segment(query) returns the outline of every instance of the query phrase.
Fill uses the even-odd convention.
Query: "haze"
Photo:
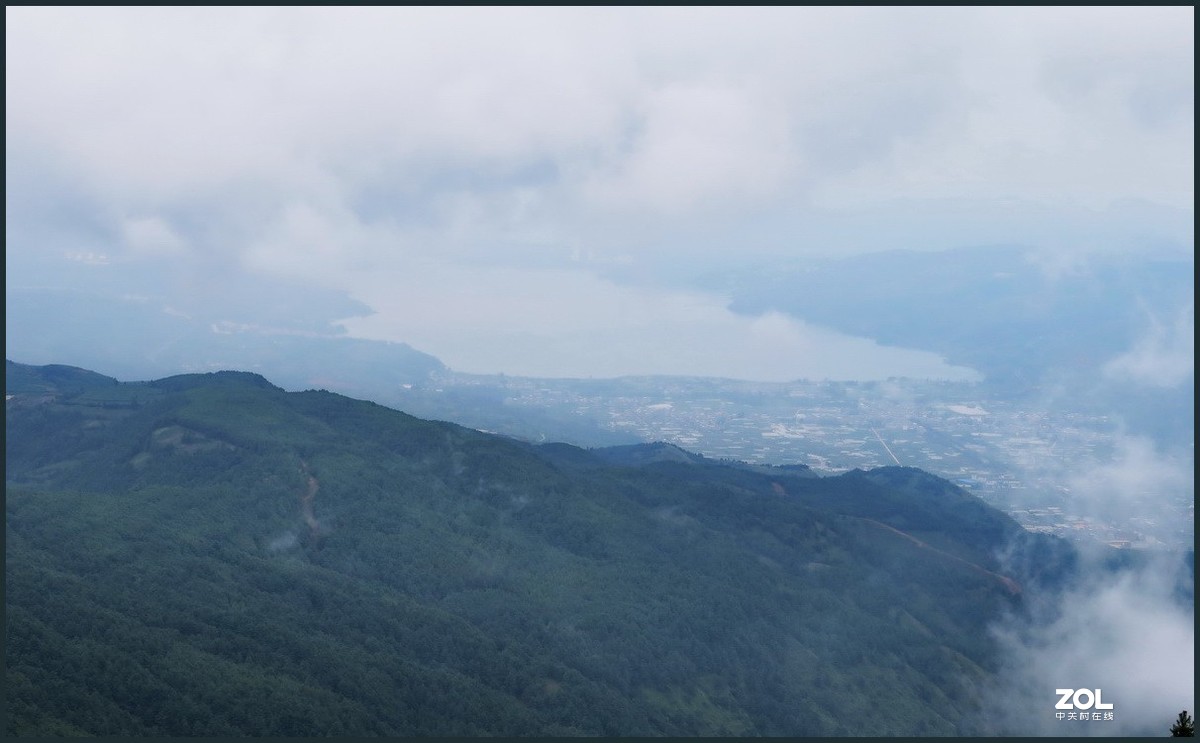
[[[735,314],[726,295],[698,278],[745,265],[772,266],[895,248],[926,250],[1001,243],[1026,246],[1049,266],[1073,265],[1089,252],[1160,250],[1190,255],[1194,172],[1194,9],[1170,8],[753,9],[305,8],[282,9],[6,8],[6,258],[9,329],[31,311],[13,290],[48,289],[134,302],[150,313],[206,311],[215,321],[409,343],[460,371],[548,376],[707,375],[759,380],[921,378],[976,379],[976,371],[944,362],[937,354],[845,336],[781,312]],[[311,306],[286,318],[253,297],[311,296]],[[81,363],[97,337],[73,337],[78,359],[31,358],[9,343],[7,355],[24,361]]]

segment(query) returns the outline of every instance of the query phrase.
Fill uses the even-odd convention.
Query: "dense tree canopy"
[[[978,685],[996,666],[988,621],[1022,606],[1021,586],[1036,576],[1001,573],[994,548],[1020,534],[1014,522],[949,484],[917,470],[895,468],[822,479],[798,468],[755,468],[640,450],[587,451],[561,445],[538,447],[323,392],[287,393],[249,374],[192,375],[139,385],[69,374],[70,389],[26,369],[6,416],[6,570],[8,734],[30,735],[860,735],[863,710],[879,709],[871,732],[886,735],[958,734],[979,704]],[[1038,570],[1065,563],[1059,543],[1029,537],[1021,549],[1042,549]]]

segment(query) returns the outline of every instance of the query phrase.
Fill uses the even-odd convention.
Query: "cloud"
[[[184,241],[163,218],[151,216],[124,220],[122,233],[127,247],[136,254],[153,255],[168,255],[180,253],[187,248]]]
[[[269,540],[267,544],[267,550],[270,552],[278,552],[287,550],[299,545],[299,540],[296,534],[292,532],[287,532]]]
[[[1194,525],[1187,517],[1194,500],[1194,457],[1190,440],[1177,437],[1166,443],[1115,427],[1107,430],[1094,429],[1069,432],[1062,437],[1065,443],[1053,442],[1049,446],[1011,447],[1005,465],[1018,481],[1028,484],[1030,491],[1019,504],[1023,507],[1055,505],[1062,508],[1061,522],[1071,522],[1082,518],[1113,527],[1116,532],[1093,535],[1100,540],[1120,539],[1176,547],[1194,541]],[[1068,426],[1068,421],[1054,424]]]
[[[697,206],[718,209],[752,203],[776,193],[794,168],[795,148],[788,135],[785,117],[772,109],[770,100],[756,99],[752,91],[728,86],[676,84],[652,92],[644,106],[629,151],[614,158],[608,168],[597,171],[582,187],[584,199],[608,208],[648,210],[670,215],[691,213]]]
[[[1100,207],[1121,197],[1119,191],[1188,208],[1186,185],[1172,197],[1168,192],[1191,176],[1193,144],[1185,139],[1194,128],[1192,83],[1193,37],[1190,29],[1177,34],[1168,28],[1173,19],[1190,25],[1193,11],[1143,14],[1097,10],[1040,9],[1017,13],[996,8],[970,12],[938,12],[935,19],[914,10],[905,20],[910,23],[923,16],[936,31],[921,40],[942,67],[940,73],[916,67],[919,58],[912,48],[899,51],[893,67],[878,78],[885,86],[913,86],[913,95],[880,112],[889,116],[882,132],[893,134],[892,146],[854,168],[840,168],[816,189],[822,203],[846,204],[901,194],[909,198],[944,198],[973,194]],[[915,96],[924,118],[900,117],[900,127],[891,122]],[[867,101],[888,100],[878,89],[868,88]],[[1170,71],[1175,63],[1190,66],[1182,75]],[[840,123],[861,126],[860,118]]]
[[[1056,209],[1106,209],[1119,199],[1143,199],[1190,209],[1193,199],[1193,9],[1187,8],[1066,9],[774,8],[150,8],[7,8],[6,13],[6,177],[22,208],[8,210],[9,250],[17,254],[43,251],[72,222],[75,251],[146,261],[166,258],[202,262],[210,273],[278,276],[372,299],[377,314],[392,305],[374,283],[395,282],[430,264],[533,270],[517,282],[537,287],[551,269],[662,278],[685,284],[694,267],[725,268],[758,254],[800,256],[901,247],[1000,242],[1055,233],[1026,229],[1022,218],[976,219],[971,208],[944,207],[947,197],[972,207],[1013,198],[1043,208],[1041,223],[1061,225]],[[426,295],[425,322],[457,316],[471,296]],[[490,297],[475,315],[514,311],[509,327],[526,317],[515,298]],[[603,293],[596,277],[576,303],[555,303],[554,312],[591,317],[583,302]],[[469,269],[442,288],[482,286]],[[898,196],[907,200],[888,219],[877,219]],[[1170,227],[1170,239],[1188,241],[1190,228]],[[562,355],[588,346],[581,336]]]
[[[8,141],[43,148],[120,194],[157,199],[248,180],[291,189],[330,177],[353,183],[386,167],[419,181],[450,167],[484,168],[546,159],[556,165],[555,181],[582,208],[608,204],[624,182],[637,198],[673,217],[685,206],[710,208],[706,194],[778,199],[803,175],[816,193],[838,193],[844,203],[850,183],[866,194],[1014,195],[1059,188],[1069,199],[1099,189],[1106,198],[1174,190],[1173,203],[1191,202],[1191,9],[968,10],[804,9],[470,9],[126,9],[98,11],[19,8],[6,11]]]
[[[999,685],[989,697],[997,719],[990,721],[1004,734],[1051,735],[1163,736],[1181,709],[1195,710],[1194,661],[1194,610],[1173,596],[1179,563],[1162,558],[1119,574],[1088,561],[1070,589],[1057,597],[1032,597],[1028,619],[1012,618],[994,628],[1004,662]],[[1057,688],[1100,690],[1103,702],[1113,705],[1113,721],[1060,719],[1056,718]]]
[[[64,253],[64,257],[69,261],[86,265],[100,266],[101,265],[108,265],[111,261],[110,257],[104,254],[88,251],[69,251]]]
[[[1133,517],[1166,524],[1173,516],[1167,511],[1166,504],[1194,494],[1194,462],[1190,456],[1182,457],[1158,449],[1150,439],[1141,436],[1117,435],[1114,442],[1114,452],[1109,459],[1075,461],[1062,478],[1069,488],[1071,506],[1079,513],[1105,516],[1114,520]]]
[[[1165,323],[1151,316],[1148,329],[1134,347],[1106,363],[1103,368],[1104,375],[1114,379],[1131,381],[1138,384],[1164,388],[1173,388],[1194,379],[1194,299],[1177,310],[1174,317]]]
[[[981,733],[1008,735],[1081,736],[1164,736],[1181,708],[1195,712],[1193,601],[1180,593],[1190,593],[1194,580],[1190,565],[1185,566],[1182,552],[1194,542],[1194,526],[1188,517],[1194,500],[1194,458],[1189,441],[1178,447],[1156,445],[1150,438],[1118,431],[1105,435],[1105,443],[1088,456],[1063,457],[1042,449],[1011,463],[1018,480],[1041,483],[1040,506],[1056,503],[1051,491],[1061,490],[1062,521],[1086,516],[1117,527],[1124,537],[1151,549],[1117,552],[1090,538],[1073,541],[1080,558],[1077,568],[1061,589],[1027,591],[1025,609],[992,626],[1003,665],[995,687],[988,690],[987,700],[996,713],[980,724]],[[1113,704],[1114,720],[1057,720],[1057,689],[1102,689],[1104,702]],[[1170,545],[1155,544],[1159,536]]]

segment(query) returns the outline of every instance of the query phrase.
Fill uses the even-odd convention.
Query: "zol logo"
[[[1089,710],[1094,708],[1098,710],[1113,709],[1113,703],[1103,703],[1101,698],[1102,690],[1098,689],[1093,690],[1084,688],[1078,689],[1060,689],[1054,691],[1061,697],[1054,708],[1061,710]]]

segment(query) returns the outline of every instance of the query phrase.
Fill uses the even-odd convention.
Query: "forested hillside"
[[[1062,543],[1025,534],[1012,520],[948,483],[916,470],[891,468],[822,479],[802,468],[746,467],[652,446],[588,451],[560,444],[535,446],[320,391],[288,393],[253,374],[226,372],[128,384],[70,367],[31,367],[9,362],[6,369],[6,675],[10,735],[946,735],[961,734],[981,705],[978,691],[998,665],[987,624],[1006,612],[1021,612],[1030,586],[1060,573],[1071,557]],[[1037,569],[1017,570],[994,557],[1003,546]]]

